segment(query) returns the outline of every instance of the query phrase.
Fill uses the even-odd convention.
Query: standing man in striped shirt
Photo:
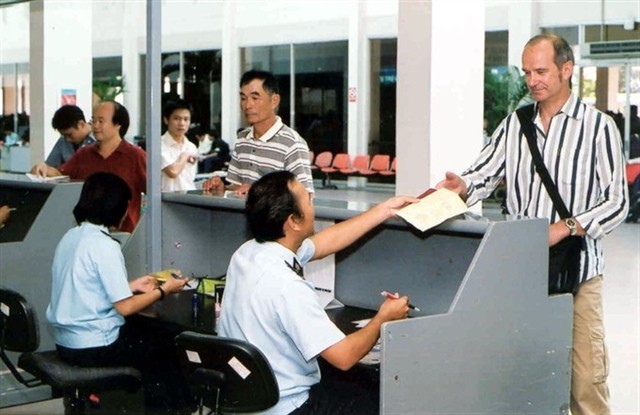
[[[587,247],[581,258],[580,285],[574,298],[572,373],[570,408],[573,415],[590,414],[609,414],[608,359],[605,343],[602,310],[602,288],[604,264],[601,240],[625,219],[628,209],[624,161],[619,133],[613,120],[601,112],[585,104],[571,90],[571,79],[574,63],[572,49],[564,38],[549,34],[541,34],[531,38],[525,46],[522,57],[523,69],[528,87],[535,101],[534,120],[537,131],[537,143],[546,166],[573,218],[561,220],[534,166],[527,142],[515,113],[508,115],[500,124],[474,164],[460,176],[447,171],[446,178],[435,186],[456,191],[469,206],[489,196],[503,178],[507,184],[506,208],[510,214],[548,218],[550,222],[548,240],[550,247],[570,235],[585,235]]]
[[[277,112],[280,101],[279,88],[276,78],[268,71],[250,70],[242,75],[240,83],[241,108],[251,127],[243,130],[238,134],[238,139],[230,163],[226,180],[230,183],[226,188],[240,194],[246,194],[252,184],[264,175],[272,171],[285,170],[291,171],[309,192],[313,193],[313,182],[309,162],[309,151],[306,141],[294,130],[283,123]],[[225,189],[225,183],[216,175],[203,184],[203,190],[220,192]]]

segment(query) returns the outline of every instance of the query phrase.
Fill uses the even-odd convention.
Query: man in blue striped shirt
[[[506,208],[510,214],[549,218],[549,242],[550,247],[570,235],[585,235],[586,249],[581,258],[580,285],[574,299],[572,377],[570,406],[572,414],[609,414],[609,393],[606,381],[608,373],[608,360],[604,339],[604,328],[602,314],[602,282],[604,266],[601,240],[625,219],[628,209],[624,161],[619,133],[613,120],[601,112],[583,103],[578,96],[571,92],[571,79],[574,63],[572,49],[564,39],[556,35],[542,34],[529,39],[523,51],[522,62],[527,85],[535,102],[534,115],[538,146],[546,167],[569,211],[573,213],[573,218],[562,220],[535,169],[527,142],[515,113],[508,115],[498,127],[474,164],[460,176],[447,171],[445,179],[435,187],[456,191],[467,204],[471,205],[489,196],[503,178],[507,184]]]
[[[306,141],[294,130],[283,123],[277,112],[280,101],[279,88],[276,78],[270,73],[265,71],[251,70],[244,73],[240,82],[240,92],[241,108],[247,121],[252,126],[238,133],[238,140],[233,151],[226,180],[231,184],[226,188],[240,194],[246,194],[251,185],[265,174],[280,170],[290,170],[311,194],[314,190],[309,160],[309,151]],[[216,176],[203,183],[203,190],[212,190],[218,192],[225,188],[221,179]]]

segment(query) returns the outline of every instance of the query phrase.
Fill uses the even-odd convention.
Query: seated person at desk
[[[61,136],[57,141],[44,163],[37,164],[32,168],[31,173],[42,176],[46,174],[46,164],[56,168],[70,159],[80,147],[94,143],[95,139],[92,135],[92,129],[90,124],[86,122],[83,111],[78,107],[74,105],[64,105],[55,112],[52,121],[52,127],[58,131]]]
[[[240,194],[246,194],[251,184],[268,172],[280,170],[288,170],[293,172],[301,183],[311,192],[313,192],[313,182],[309,162],[309,150],[306,142],[296,131],[284,124],[277,114],[280,98],[278,82],[274,75],[266,71],[250,70],[242,75],[240,83],[240,102],[242,111],[250,127],[239,132],[230,163],[226,180],[231,184],[226,188]],[[215,176],[203,183],[203,190],[219,193],[225,190],[225,184],[219,177]]]
[[[161,288],[154,277],[147,275],[129,282],[120,245],[109,234],[109,230],[117,228],[124,219],[131,196],[130,190],[124,180],[114,174],[101,172],[89,176],[84,183],[79,200],[74,208],[73,213],[78,225],[65,234],[56,248],[52,266],[52,283],[51,298],[46,313],[47,320],[53,327],[53,335],[60,358],[71,364],[85,367],[122,365],[140,367],[142,359],[125,346],[119,331],[125,322],[124,317],[137,312],[164,298],[165,294],[181,291],[188,279],[168,279]]]
[[[198,151],[198,173],[209,173],[222,170],[226,168],[230,159],[230,153],[229,146],[224,140],[219,137],[214,129],[208,129],[201,126],[197,128],[195,134],[199,142]]]
[[[263,413],[274,414],[357,414],[378,413],[378,397],[375,391],[359,391],[353,394],[344,393],[344,398],[326,388],[328,384],[320,381],[320,371],[316,357],[321,356],[332,365],[342,370],[348,370],[372,349],[379,337],[381,325],[385,322],[405,318],[409,309],[407,296],[386,300],[369,323],[357,332],[345,336],[329,318],[319,302],[313,285],[302,278],[303,267],[308,261],[325,257],[345,248],[376,226],[394,215],[396,210],[418,200],[406,197],[394,197],[359,215],[314,234],[314,209],[310,192],[287,170],[267,174],[254,183],[249,190],[246,209],[249,226],[255,239],[246,242],[233,255],[228,269],[218,334],[247,341],[258,347],[266,356],[274,371],[280,390],[280,403]]]

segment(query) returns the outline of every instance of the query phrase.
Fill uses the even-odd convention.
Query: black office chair
[[[0,288],[0,357],[10,371],[19,382],[29,387],[33,387],[46,384],[51,386],[54,396],[63,396],[65,403],[65,414],[83,414],[90,394],[103,391],[122,390],[134,392],[140,389],[142,376],[138,370],[128,367],[94,367],[88,368],[69,365],[59,358],[56,351],[35,352],[39,346],[39,334],[36,314],[24,297],[12,290]],[[19,352],[18,367],[32,375],[33,379],[25,379],[4,351]]]
[[[220,412],[242,413],[261,411],[273,406],[279,401],[279,389],[271,367],[261,351],[249,343],[239,340],[191,332],[184,332],[176,337],[175,341],[181,366],[198,402],[199,414],[202,415],[204,405],[211,408],[214,415]]]

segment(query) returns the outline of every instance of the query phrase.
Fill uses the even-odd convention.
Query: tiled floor
[[[628,224],[624,223],[603,241],[607,266],[605,272],[604,306],[605,322],[611,365],[609,380],[612,410],[615,415],[640,414],[640,240],[640,224]],[[336,190],[317,189],[317,197],[327,199],[379,202],[392,195],[393,189],[389,187],[375,187],[371,189],[347,189],[344,183],[337,182],[340,189]],[[0,415],[52,415],[63,414],[62,400],[52,400],[23,406],[0,409]],[[497,207],[488,203],[483,210],[495,212]]]

